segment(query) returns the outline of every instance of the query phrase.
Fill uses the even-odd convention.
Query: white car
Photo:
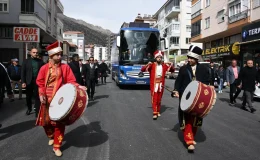
[[[260,82],[256,87],[256,89],[254,93],[254,98],[260,98]]]

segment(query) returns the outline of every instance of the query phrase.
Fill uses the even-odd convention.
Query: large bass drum
[[[187,113],[203,118],[211,111],[215,104],[217,96],[215,90],[213,86],[209,86],[197,81],[192,81],[186,88],[182,96],[180,105],[181,109],[182,110]]]
[[[50,104],[49,111],[49,115],[51,120],[60,122],[61,123],[67,125],[73,124],[75,121],[79,119],[84,112],[87,106],[88,102],[88,97],[85,90],[79,88],[72,84],[65,84],[57,91],[55,95]]]

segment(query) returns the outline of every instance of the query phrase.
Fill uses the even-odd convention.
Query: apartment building
[[[153,19],[153,16],[148,14],[143,14],[145,15],[141,16],[140,12],[136,18],[135,18],[134,22],[137,23],[149,23],[151,28],[153,28],[153,27],[157,21],[154,17]]]
[[[39,53],[46,56],[46,50],[40,48],[43,48],[42,45],[50,44],[58,40],[62,41],[63,25],[62,21],[57,18],[57,13],[63,13],[64,8],[60,0],[0,0],[0,62],[8,62],[12,58],[18,58],[21,63],[26,56],[26,54],[31,47],[35,47],[39,48]],[[22,27],[22,29],[30,27],[36,28],[37,32],[37,41],[31,42],[29,40],[20,41],[16,41],[14,34],[14,27]]]
[[[246,46],[240,42],[243,42],[242,35],[243,28],[259,20],[260,18],[259,14],[260,14],[260,0],[221,0],[217,1],[213,0],[192,0],[192,5],[191,22],[192,26],[191,33],[191,42],[198,42],[203,43],[204,49],[203,57],[205,60],[209,60],[221,63],[225,66],[229,65],[230,61],[233,59],[243,60],[244,59],[241,55],[245,50],[243,46]],[[244,32],[245,36],[248,32]]]
[[[88,44],[90,45],[85,45],[85,52],[87,56],[87,61],[89,58],[90,57],[94,57],[94,45],[92,44]]]
[[[164,58],[165,61],[175,61],[177,64],[179,59],[181,60],[185,60],[188,50],[189,46],[191,45],[190,41],[191,35],[191,0],[169,0],[154,14],[154,18],[157,19],[157,23],[154,26],[154,28],[159,28],[161,37],[167,38],[169,42],[169,46],[168,50],[164,50],[165,53]],[[196,45],[200,47],[202,47],[200,43],[194,45]],[[177,58],[177,56],[182,57],[184,58]]]
[[[116,38],[116,34],[112,33],[114,34],[110,34],[110,35],[107,39],[107,47],[106,45],[107,49],[108,58],[107,56],[107,58],[110,62],[111,56],[111,52],[113,44]]]
[[[94,59],[98,60],[99,61],[105,60],[106,62],[108,60],[107,47],[104,47],[100,45],[95,45],[94,48]]]
[[[70,57],[74,54],[78,54],[80,58],[81,59],[86,60],[87,58],[86,54],[85,53],[85,42],[84,33],[77,31],[67,31],[63,33],[63,39],[71,44],[73,44],[77,46],[77,50],[74,52],[70,52],[69,57]]]

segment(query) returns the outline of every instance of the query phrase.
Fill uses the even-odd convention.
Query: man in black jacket
[[[12,89],[15,90],[15,86],[18,85],[19,93],[19,100],[23,99],[22,98],[22,91],[21,76],[21,67],[18,63],[18,59],[16,58],[11,60],[12,62],[12,64],[8,67],[7,71],[8,70],[9,77],[10,75]]]
[[[101,75],[100,74],[101,78],[101,82],[102,84],[105,83],[106,84],[107,71],[109,70],[107,65],[103,59],[102,62],[99,66],[99,72]]]
[[[82,84],[82,78],[80,68],[79,59],[79,55],[77,54],[73,54],[72,59],[72,60],[69,64],[69,65],[73,72],[76,79],[76,81],[78,84]]]
[[[38,73],[40,69],[44,64],[45,63],[41,60],[37,58],[38,52],[39,51],[35,48],[32,48],[30,52],[30,57],[23,62],[22,67],[21,77],[22,85],[23,88],[26,88],[26,100],[28,109],[26,113],[29,116],[32,110],[32,99],[34,95],[35,101],[35,105],[34,105],[36,116],[37,117],[38,115],[40,104],[39,96],[38,91],[38,87],[36,84],[36,80]]]
[[[257,110],[252,106],[252,101],[255,89],[256,83],[256,82],[260,83],[260,76],[257,71],[255,67],[253,67],[253,60],[247,60],[247,66],[244,67],[239,74],[238,79],[238,84],[241,84],[237,87],[242,88],[243,91],[244,89],[243,101],[241,109],[246,110],[246,103],[248,103],[248,107],[250,108],[251,113],[253,113]],[[242,81],[242,85],[241,83]]]
[[[2,63],[0,63],[0,78],[1,76],[0,84],[0,88],[5,88],[5,86],[7,90],[7,94],[10,99],[13,98],[13,94],[10,81],[8,74],[6,70],[6,69]],[[0,97],[1,98],[0,103],[0,108],[2,103],[3,102],[2,97]],[[0,124],[0,129],[2,125],[3,124]],[[0,95],[4,94],[5,93],[0,93],[2,94]],[[2,92],[2,90],[0,90],[0,92]]]
[[[191,45],[189,49],[188,58],[188,64],[180,68],[178,76],[175,82],[175,88],[172,96],[178,97],[180,101],[184,91],[191,81],[196,80],[200,82],[208,85],[209,83],[209,77],[210,75],[208,67],[199,64],[198,61],[202,53],[202,49],[196,46]],[[179,104],[178,114],[179,118],[179,122],[181,130],[183,130],[184,138],[184,140],[188,147],[188,150],[191,151],[195,149],[194,145],[197,143],[194,140],[195,135],[198,127],[202,126],[202,118],[197,117],[188,113],[183,112],[180,107],[180,105]]]
[[[85,64],[83,70],[83,74],[85,77],[86,82],[88,90],[87,88],[87,92],[90,99],[91,100],[93,101],[94,100],[94,96],[95,90],[96,80],[98,76],[98,69],[97,64],[94,63],[94,57],[90,57],[89,60],[89,64]]]

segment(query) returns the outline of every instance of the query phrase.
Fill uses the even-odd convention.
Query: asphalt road
[[[162,116],[156,121],[152,120],[152,115],[150,91],[145,88],[138,88],[140,87],[119,89],[110,79],[107,84],[98,86],[97,89],[94,102],[90,102],[86,111],[79,121],[66,128],[66,133],[64,142],[62,147],[63,155],[60,159],[69,160],[143,160],[168,160],[173,159],[182,160],[186,160],[190,159],[195,160],[254,160],[259,159],[260,155],[259,149],[260,147],[260,102],[255,102],[254,104],[258,111],[253,114],[239,109],[239,104],[233,107],[228,105],[228,93],[218,94],[218,99],[215,106],[209,115],[204,119],[204,123],[201,129],[199,129],[196,139],[197,143],[195,152],[192,154],[187,152],[186,148],[183,144],[181,131],[179,130],[177,118],[177,108],[178,100],[170,97],[170,93],[165,91],[162,104]],[[34,126],[35,120],[34,115],[26,116],[26,111],[25,100],[17,100],[14,102],[5,101],[4,105],[0,110],[0,122],[4,125],[0,130],[0,160],[43,160],[58,159],[54,155],[42,128]],[[172,88],[174,80],[167,80],[166,85]]]

